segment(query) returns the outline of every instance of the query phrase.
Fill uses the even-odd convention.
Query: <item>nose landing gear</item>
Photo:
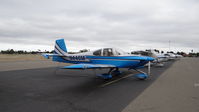
[[[142,71],[135,69],[134,70],[140,73],[134,75],[137,79],[141,80],[145,80],[145,79],[149,78],[151,70],[151,64],[149,60],[148,67],[148,74]]]
[[[147,74],[143,73],[138,73],[140,74],[135,74],[135,77],[140,80],[144,80],[148,78],[149,76]]]

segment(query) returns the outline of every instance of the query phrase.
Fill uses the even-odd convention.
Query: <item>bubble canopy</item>
[[[120,49],[116,48],[104,48],[100,49],[93,51],[93,55],[98,56],[125,56],[129,55],[129,54]]]

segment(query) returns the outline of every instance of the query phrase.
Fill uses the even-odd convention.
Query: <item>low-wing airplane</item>
[[[132,69],[137,71],[140,73],[136,74],[135,73],[135,77],[139,79],[144,79],[148,78],[149,74],[143,72],[139,70],[138,69],[148,63],[149,63],[154,60],[154,58],[146,56],[133,56],[127,53],[126,53],[119,49],[111,48],[106,48],[100,49],[93,51],[75,54],[69,54],[67,53],[67,49],[65,44],[64,39],[58,39],[60,40],[56,40],[55,45],[54,54],[42,54],[45,58],[50,59],[48,58],[52,57],[52,61],[67,63],[71,63],[71,65],[62,67],[62,69],[110,69],[108,73],[97,75],[105,79],[111,79],[113,75],[120,75],[121,73],[119,70],[119,68],[127,68],[130,70]],[[150,66],[149,68],[149,73],[150,71]]]
[[[145,51],[135,51],[131,52],[131,54],[135,54],[143,56],[149,56],[154,58],[155,59],[152,63],[152,65],[159,66],[161,67],[165,65],[162,63],[168,61],[168,57],[163,55],[162,53],[159,53],[159,51],[154,49],[149,49]]]
[[[167,56],[169,59],[170,60],[174,60],[182,58],[182,55],[180,55],[173,53],[167,53],[163,55]]]

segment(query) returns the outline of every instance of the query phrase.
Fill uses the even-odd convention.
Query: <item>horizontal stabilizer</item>
[[[94,69],[107,68],[114,68],[117,66],[111,65],[97,64],[75,64],[71,65],[62,67],[64,69]]]
[[[58,56],[58,54],[42,54],[43,57],[47,59],[49,59],[49,58],[54,56]]]

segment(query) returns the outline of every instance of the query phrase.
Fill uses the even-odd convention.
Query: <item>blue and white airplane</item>
[[[108,73],[97,75],[105,79],[111,79],[113,75],[120,75],[121,73],[119,70],[119,68],[128,68],[128,70],[132,70],[131,69],[135,70],[139,72],[138,74],[135,74],[135,77],[139,79],[145,79],[149,77],[149,74],[143,72],[139,70],[138,69],[142,67],[146,64],[149,63],[154,60],[154,58],[146,56],[137,56],[126,53],[121,50],[113,48],[104,48],[93,51],[75,54],[69,54],[67,53],[67,49],[65,44],[64,39],[58,39],[60,40],[56,40],[55,45],[54,54],[43,54],[44,57],[48,59],[51,57],[52,57],[52,61],[67,63],[71,63],[71,65],[62,67],[64,69],[110,69]],[[149,65],[149,69],[150,71],[150,67]]]

